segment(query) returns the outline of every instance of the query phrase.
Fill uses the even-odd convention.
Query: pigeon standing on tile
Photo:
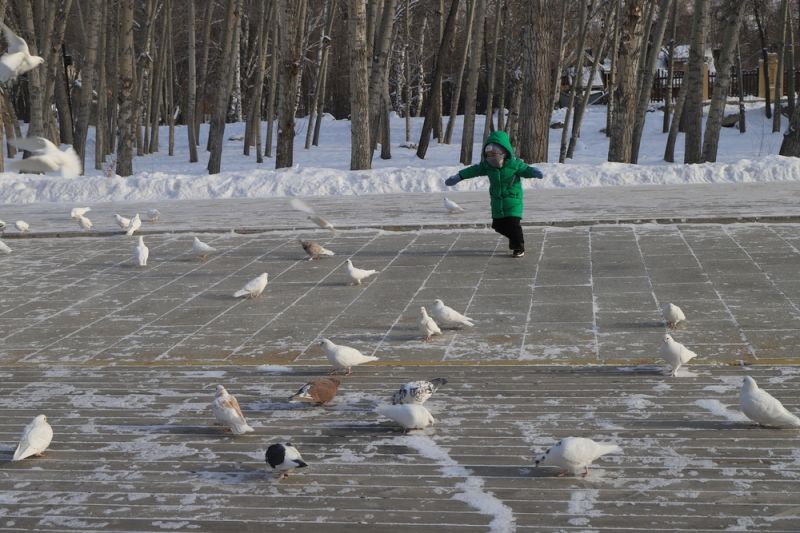
[[[754,379],[745,375],[740,393],[740,408],[748,418],[763,426],[782,428],[800,428],[800,418],[786,409],[781,402],[765,391],[759,388]]]
[[[85,216],[91,209],[90,207],[76,207],[71,210],[70,217],[73,219],[77,219],[81,216]]]
[[[322,246],[314,241],[298,239],[298,240],[309,257],[309,261],[310,260],[316,259],[322,256],[331,256],[335,255],[334,252],[327,249]]]
[[[463,326],[474,327],[474,320],[461,314],[443,303],[442,299],[436,299],[431,313],[434,319],[442,326]]]
[[[32,55],[26,41],[12,31],[7,25],[0,23],[4,35],[7,42],[7,51],[0,58],[0,82],[6,82],[20,75],[41,65],[45,61],[42,57]]]
[[[154,209],[149,209],[146,214],[147,214],[147,221],[153,223],[158,222],[160,219],[161,212],[157,209],[153,208]]]
[[[379,360],[374,356],[366,356],[356,349],[347,346],[337,345],[327,339],[322,339],[320,343],[326,353],[328,359],[334,368],[331,372],[332,375],[340,370],[346,370],[346,375],[352,374],[352,367],[356,366],[369,362]]]
[[[394,421],[407,430],[418,429],[424,429],[429,426],[434,424],[435,420],[429,410],[423,406],[418,404],[399,404],[397,405],[387,405],[379,406],[376,410],[377,413]]]
[[[682,366],[686,364],[698,355],[687,348],[682,344],[674,340],[668,333],[664,338],[660,351],[660,357],[672,367],[671,375],[676,377],[678,369]]]
[[[114,217],[117,224],[121,229],[126,230],[127,230],[130,225],[132,219],[124,217],[118,214],[114,214]]]
[[[268,283],[268,273],[262,273],[261,275],[251,280],[241,289],[232,294],[236,298],[244,297],[249,298],[255,298],[261,295]]]
[[[583,478],[589,474],[589,467],[593,461],[604,455],[614,453],[622,453],[622,449],[615,444],[599,443],[587,438],[575,437],[567,437],[558,442],[535,460],[535,466],[555,466],[562,470],[559,477],[570,473],[574,475],[584,469]]]
[[[352,281],[352,284],[361,285],[361,281],[380,272],[376,270],[371,270],[363,269],[355,267],[350,259],[346,259],[346,267],[348,275]]]
[[[239,404],[235,397],[228,393],[224,386],[217,384],[216,389],[215,397],[212,404],[212,410],[216,420],[224,426],[230,429],[234,435],[239,435],[255,431],[247,422],[241,411]]]
[[[205,261],[209,255],[217,251],[215,248],[203,242],[197,237],[195,235],[192,248],[192,253],[197,256],[203,261]]]
[[[448,380],[444,378],[435,378],[428,381],[422,380],[409,382],[402,385],[398,391],[393,394],[392,399],[392,404],[422,404],[430,398],[438,388],[446,384]]]
[[[304,402],[316,405],[323,405],[329,403],[335,396],[341,381],[336,378],[319,378],[309,382],[304,385],[293,395],[289,399],[290,402]]]
[[[139,235],[137,244],[134,248],[133,256],[135,261],[138,266],[142,267],[146,266],[149,256],[149,248],[144,244],[143,237]]]
[[[30,227],[28,223],[22,220],[17,220],[14,224],[16,229],[20,232],[24,233],[29,232]]]
[[[13,461],[18,461],[33,455],[41,456],[51,443],[53,436],[53,432],[52,428],[48,422],[45,415],[37,415],[24,429],[20,441],[13,456]]]
[[[671,329],[676,328],[679,322],[684,321],[686,317],[681,308],[674,304],[670,303],[664,303],[661,308],[662,314],[667,325]]]
[[[134,233],[134,232],[140,229],[142,225],[142,222],[139,213],[136,213],[132,219],[131,219],[129,224],[127,228],[126,235],[131,237]]]
[[[425,307],[421,305],[420,310],[421,316],[419,322],[418,321],[420,331],[423,336],[423,342],[427,342],[431,341],[433,335],[441,335],[442,331],[433,319],[428,314]]]
[[[308,466],[304,461],[299,451],[292,444],[287,442],[286,444],[276,443],[268,447],[265,456],[265,461],[276,473],[277,480],[288,476],[291,472],[298,468],[304,468]]]
[[[447,210],[448,214],[454,214],[463,213],[465,210],[455,202],[451,200],[444,196],[443,204],[445,209]]]
[[[88,231],[92,229],[93,225],[90,219],[87,217],[83,215],[79,215],[77,218],[77,222],[80,227],[85,231]]]
[[[0,241],[0,252],[7,254],[10,254],[12,251],[12,249],[2,241]]]

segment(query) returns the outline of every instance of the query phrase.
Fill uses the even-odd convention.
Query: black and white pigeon
[[[288,477],[291,472],[297,468],[304,468],[308,466],[303,460],[299,452],[292,444],[288,442],[284,444],[278,443],[270,445],[267,450],[265,456],[265,461],[273,470],[276,474],[277,479]]]
[[[570,473],[574,475],[583,470],[582,478],[589,474],[589,467],[593,461],[604,455],[614,453],[622,453],[622,449],[614,444],[596,442],[591,439],[579,437],[568,437],[559,441],[544,453],[535,459],[535,466],[553,466],[561,469],[559,477]]]
[[[448,383],[447,378],[435,378],[428,381],[424,380],[408,382],[401,386],[399,390],[392,395],[392,404],[424,404],[434,393],[438,388]]]

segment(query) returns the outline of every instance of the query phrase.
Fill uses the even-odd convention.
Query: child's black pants
[[[506,217],[502,218],[494,218],[492,224],[492,228],[498,233],[508,238],[509,240],[509,248],[512,250],[517,250],[524,251],[524,240],[522,228],[520,223],[521,219],[520,217]]]

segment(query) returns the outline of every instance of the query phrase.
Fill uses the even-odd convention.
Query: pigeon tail
[[[236,424],[231,426],[231,432],[237,435],[239,435],[255,431],[249,424],[246,423],[242,424]]]
[[[621,447],[615,444],[611,444],[597,443],[597,457],[609,454],[618,453],[624,453]]]
[[[448,383],[448,380],[445,378],[434,378],[429,381],[436,387],[440,387]]]
[[[242,289],[241,289],[237,291],[232,295],[236,298],[239,298],[244,296],[248,296],[250,295],[250,291]]]
[[[304,468],[308,466],[304,461],[297,459],[296,459],[292,461],[297,465],[296,468]]]
[[[36,452],[29,447],[23,448],[18,445],[13,456],[12,461],[18,461],[27,458]]]

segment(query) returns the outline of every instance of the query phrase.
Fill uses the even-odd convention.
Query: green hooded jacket
[[[508,155],[502,168],[495,168],[486,162],[483,149],[481,162],[457,172],[462,179],[468,179],[480,176],[488,176],[490,183],[490,190],[492,218],[522,217],[523,209],[523,191],[520,178],[543,178],[543,174],[536,168],[528,165],[520,159],[516,158],[508,136],[504,131],[493,131],[484,144],[484,149],[489,142],[498,144],[507,150]]]

